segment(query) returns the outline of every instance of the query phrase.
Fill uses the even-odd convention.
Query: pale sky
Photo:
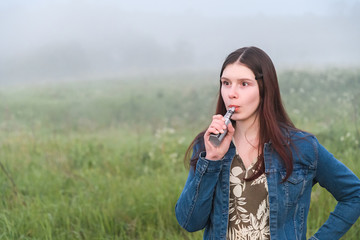
[[[76,73],[101,74],[105,72],[119,73],[139,68],[146,69],[150,68],[165,69],[179,68],[210,69],[217,67],[228,53],[237,48],[248,45],[255,45],[266,50],[278,66],[360,65],[360,0],[260,0],[244,1],[238,0],[226,1],[204,0],[193,1],[137,0],[130,1],[108,0],[99,1],[89,0],[54,0],[50,1],[40,0],[13,0],[0,2],[0,78],[21,78],[20,73],[37,78],[42,74],[52,77],[52,73],[61,72],[61,76]]]

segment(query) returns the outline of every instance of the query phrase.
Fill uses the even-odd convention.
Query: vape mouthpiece
[[[215,146],[219,146],[221,143],[223,139],[226,135],[228,131],[225,129],[223,133],[215,134],[210,134],[209,141]],[[225,124],[227,127],[228,123],[229,125],[230,119],[232,115],[235,111],[235,107],[231,107],[224,116],[225,120]]]

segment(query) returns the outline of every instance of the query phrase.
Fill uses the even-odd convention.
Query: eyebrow
[[[256,79],[248,78],[239,78],[234,81],[236,81],[251,80],[256,81]],[[225,77],[221,77],[220,80],[223,80],[221,79],[225,80],[232,81],[231,79]]]

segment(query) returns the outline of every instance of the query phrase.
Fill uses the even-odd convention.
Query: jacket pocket
[[[307,172],[305,169],[294,169],[292,173],[288,179],[283,183],[281,184],[285,197],[285,202],[286,206],[291,206],[296,205],[299,199],[303,193],[304,191],[305,184],[305,180]],[[281,171],[283,172],[280,172],[282,179],[284,179],[286,175],[286,171]]]

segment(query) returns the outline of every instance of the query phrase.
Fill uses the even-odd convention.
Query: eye
[[[222,82],[222,86],[223,85],[227,86],[231,84],[227,81],[225,80],[223,80]]]
[[[241,85],[244,86],[248,86],[250,84],[246,82],[242,82]]]

